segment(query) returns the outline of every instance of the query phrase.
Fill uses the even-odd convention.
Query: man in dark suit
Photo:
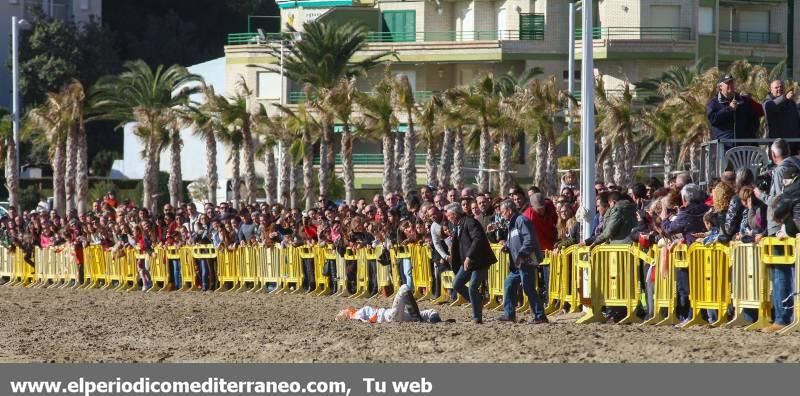
[[[478,290],[479,286],[487,279],[489,267],[497,261],[482,226],[472,216],[465,216],[464,212],[459,203],[451,203],[446,208],[446,216],[454,228],[451,261],[451,266],[458,271],[453,283],[453,287],[462,297],[467,298],[471,302],[473,313],[473,321],[478,324],[482,323],[482,310],[483,302]],[[466,282],[470,282],[469,291],[466,286]]]

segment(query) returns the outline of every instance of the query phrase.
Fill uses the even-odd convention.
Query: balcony
[[[672,27],[597,27],[592,29],[592,35],[593,39],[612,40],[665,40],[669,41],[690,40],[692,39],[690,28]],[[575,37],[578,41],[582,39],[582,29],[578,28],[575,32]]]
[[[293,92],[289,92],[287,96],[287,104],[294,105],[305,103],[307,99],[305,93],[301,91],[295,91]],[[414,94],[415,101],[418,103],[423,102],[439,92],[416,90]]]
[[[781,33],[754,32],[721,30],[719,31],[720,42],[739,43],[770,44],[781,44]]]

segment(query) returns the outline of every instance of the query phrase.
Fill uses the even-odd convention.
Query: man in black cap
[[[763,107],[748,95],[743,95],[735,92],[735,79],[729,74],[724,74],[719,78],[717,95],[711,99],[707,105],[706,113],[711,125],[712,139],[755,139],[760,117],[764,116]],[[729,149],[736,145],[735,143],[726,143],[724,148]]]

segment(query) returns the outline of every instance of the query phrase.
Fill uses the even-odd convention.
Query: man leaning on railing
[[[764,115],[763,107],[748,95],[737,93],[735,89],[735,78],[729,74],[723,74],[717,83],[717,95],[707,103],[706,114],[711,125],[712,139],[755,139],[757,130],[760,124],[758,119]],[[727,150],[733,147],[735,143],[725,143],[725,149]]]

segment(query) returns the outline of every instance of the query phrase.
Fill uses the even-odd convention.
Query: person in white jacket
[[[422,322],[437,323],[441,322],[441,318],[435,310],[431,309],[420,311],[417,305],[410,288],[406,285],[402,285],[399,289],[395,297],[391,308],[378,308],[370,306],[365,306],[359,309],[353,307],[349,307],[343,310],[336,316],[336,320],[357,320],[369,323],[408,322]]]

